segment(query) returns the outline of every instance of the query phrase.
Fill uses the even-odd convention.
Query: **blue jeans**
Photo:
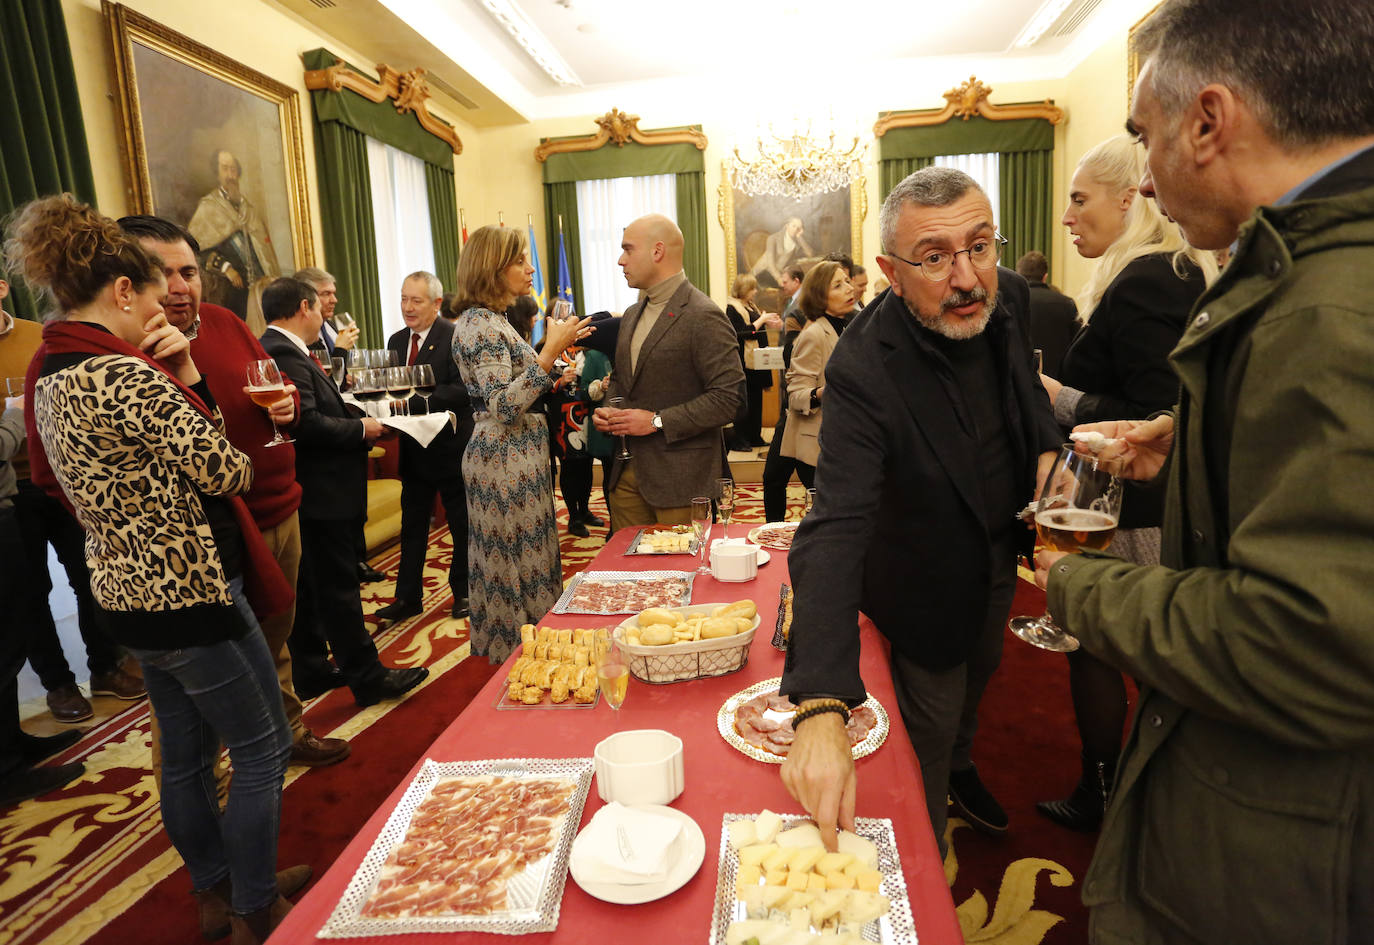
[[[196,891],[210,888],[228,876],[232,886],[231,908],[238,913],[250,913],[270,905],[277,897],[275,874],[282,785],[292,743],[274,663],[242,587],[241,577],[230,582],[233,598],[250,629],[241,639],[177,650],[130,650],[141,663],[148,693],[160,723],[163,767],[161,798],[162,817],[170,839],[186,863]],[[234,771],[223,816],[219,809],[213,767],[221,742],[228,748]]]

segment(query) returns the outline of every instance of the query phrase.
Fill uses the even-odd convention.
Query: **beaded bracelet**
[[[827,699],[825,700],[813,700],[813,704],[803,709],[799,709],[793,716],[792,723],[794,731],[801,722],[818,715],[829,713],[836,713],[842,716],[846,726],[850,719],[850,713],[846,703],[837,699]]]

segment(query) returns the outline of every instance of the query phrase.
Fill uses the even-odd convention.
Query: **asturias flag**
[[[532,295],[538,305],[541,316],[536,318],[533,324],[531,344],[537,343],[542,339],[544,332],[544,325],[542,314],[546,312],[548,300],[532,222],[528,226],[528,236],[531,264],[534,270],[532,278]]]

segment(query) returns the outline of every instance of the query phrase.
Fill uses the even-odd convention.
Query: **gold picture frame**
[[[1129,28],[1126,52],[1127,56],[1127,98],[1128,106],[1133,96],[1135,83],[1139,73],[1141,64],[1134,45],[1134,37],[1137,32],[1154,14],[1162,4],[1162,0],[1156,4]]]
[[[255,283],[314,264],[314,258],[298,92],[117,2],[101,0],[112,49],[130,212],[161,215],[189,228],[202,244],[213,238],[217,245],[202,245],[206,300],[224,304],[241,316]],[[238,193],[236,201],[224,195]]]
[[[724,231],[727,283],[731,287],[744,265],[752,270],[759,260],[748,258],[754,251],[763,247],[772,236],[780,233],[794,217],[803,222],[803,237],[808,232],[812,234],[804,243],[811,251],[792,260],[806,270],[828,252],[841,251],[857,261],[862,260],[862,224],[867,212],[866,177],[854,173],[849,187],[800,201],[784,196],[750,197],[735,188],[729,160],[722,163],[722,176],[718,191],[718,219]],[[768,278],[760,278],[758,305],[768,311],[778,311],[776,284]],[[835,219],[842,216],[848,220],[848,245],[836,240]],[[737,239],[737,221],[742,215],[752,231],[742,240]]]

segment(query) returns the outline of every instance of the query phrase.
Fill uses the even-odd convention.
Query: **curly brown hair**
[[[162,262],[115,222],[68,193],[37,199],[19,208],[7,223],[4,250],[9,270],[22,276],[31,289],[49,294],[62,312],[69,312],[88,304],[119,277],[128,277],[138,292],[162,278]]]

